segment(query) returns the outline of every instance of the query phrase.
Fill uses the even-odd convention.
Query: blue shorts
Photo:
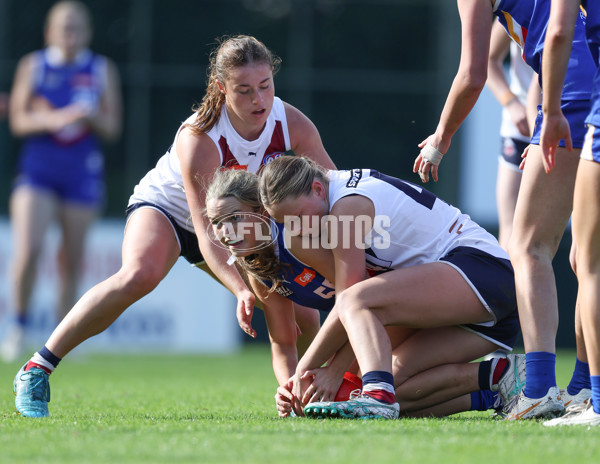
[[[460,246],[453,249],[439,261],[446,262],[459,271],[477,295],[482,303],[494,318],[493,322],[481,324],[464,324],[460,326],[475,333],[510,351],[515,344],[520,328],[517,306],[516,293],[513,268],[509,260],[495,257],[476,248]]]
[[[509,137],[501,137],[501,151],[500,153],[501,159],[505,164],[519,172],[521,172],[519,167],[522,160],[521,156],[526,147],[530,144],[528,142]]]
[[[151,208],[156,210],[163,214],[168,219],[172,226],[176,235],[177,240],[180,247],[180,256],[184,257],[188,262],[194,265],[202,264],[204,260],[200,251],[196,234],[192,233],[181,227],[170,213],[162,207],[153,203],[147,202],[137,202],[127,207],[126,212],[126,218],[129,219],[133,212],[142,208]]]
[[[44,136],[26,138],[18,165],[18,173],[13,186],[27,185],[36,189],[48,192],[54,195],[63,202],[80,204],[94,208],[101,208],[104,203],[105,194],[104,173],[104,159],[94,139],[89,137],[72,146],[59,146]]]
[[[600,163],[600,129],[590,124],[588,126],[588,130],[585,137],[585,141],[579,158]]]
[[[585,121],[590,111],[591,104],[589,100],[571,100],[571,101],[561,101],[561,108],[565,117],[569,123],[573,145],[574,148],[582,148],[586,132],[586,126]],[[538,107],[538,112],[535,123],[534,131],[531,140],[531,144],[539,145],[543,116],[540,104]],[[559,143],[559,147],[566,147],[563,139]]]

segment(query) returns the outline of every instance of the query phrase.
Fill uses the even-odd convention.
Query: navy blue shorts
[[[530,144],[527,140],[527,142],[513,138],[507,137],[501,137],[501,151],[500,153],[502,160],[512,168],[521,173],[519,167],[522,160],[521,156],[526,147]]]
[[[573,146],[575,148],[582,148],[587,129],[585,122],[591,108],[591,104],[589,100],[573,100],[571,101],[561,101],[561,108],[563,113],[569,124]],[[538,107],[538,112],[535,123],[534,131],[531,140],[531,144],[539,145],[543,116],[540,104]],[[563,139],[559,143],[559,147],[565,147],[565,143]]]
[[[126,218],[129,218],[133,212],[141,208],[151,208],[156,210],[163,214],[170,222],[174,229],[180,248],[180,256],[184,257],[188,262],[194,265],[200,265],[204,260],[199,248],[197,236],[193,233],[188,231],[179,225],[172,215],[164,208],[153,203],[147,202],[137,202],[127,207],[126,212]]]
[[[498,258],[476,248],[460,246],[453,249],[439,260],[448,263],[458,270],[473,289],[482,303],[494,318],[493,322],[481,324],[465,324],[460,326],[485,338],[506,349],[512,349],[519,333],[520,327],[518,315],[513,266],[508,259]]]

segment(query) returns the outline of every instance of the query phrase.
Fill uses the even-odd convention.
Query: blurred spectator
[[[44,32],[46,48],[30,53],[20,60],[14,78],[9,107],[9,124],[14,136],[23,138],[17,176],[10,200],[10,215],[14,247],[11,284],[15,319],[0,347],[0,354],[5,361],[13,361],[21,352],[27,325],[27,315],[36,275],[37,259],[41,251],[45,232],[53,221],[57,222],[63,232],[58,257],[59,276],[61,280],[58,315],[61,319],[75,302],[80,264],[87,232],[104,205],[104,163],[99,139],[112,142],[120,135],[122,112],[120,81],[116,67],[112,61],[88,49],[92,35],[91,16],[86,6],[76,1],[60,1],[52,6],[47,15]]]

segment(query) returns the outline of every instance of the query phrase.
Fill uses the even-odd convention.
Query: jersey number
[[[335,288],[333,284],[326,279],[324,279],[321,286],[314,290],[314,293],[324,299],[329,299],[335,296]]]

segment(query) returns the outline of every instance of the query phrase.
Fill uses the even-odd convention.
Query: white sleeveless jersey
[[[230,122],[224,105],[219,120],[207,134],[217,146],[221,160],[221,166],[230,169],[244,169],[256,173],[263,166],[291,149],[290,139],[284,105],[279,98],[275,96],[272,109],[267,119],[264,130],[256,140],[247,141],[238,134]],[[176,149],[178,136],[182,128],[194,122],[196,115],[192,114],[179,128],[170,149],[158,161],[156,167],[149,171],[136,186],[129,200],[129,205],[141,202],[149,202],[165,208],[185,230],[194,232],[182,178],[180,161]]]
[[[522,50],[515,42],[511,40],[510,49],[510,56],[509,77],[510,89],[515,96],[520,100],[522,104],[526,106],[527,95],[529,87],[534,71],[525,61],[522,56]],[[513,138],[524,142],[528,142],[530,138],[521,134],[510,118],[510,114],[506,108],[502,109],[502,121],[500,131],[500,136],[508,138]]]
[[[365,169],[354,169],[350,171],[329,171],[329,200],[330,208],[341,198],[352,195],[360,195],[368,198],[373,202],[375,210],[375,221],[368,238],[367,261],[367,269],[376,272],[433,262],[437,261],[451,250],[459,246],[473,247],[500,258],[509,259],[507,254],[499,245],[495,237],[489,233],[456,208],[443,201],[427,190],[412,183],[385,175],[373,170]]]

